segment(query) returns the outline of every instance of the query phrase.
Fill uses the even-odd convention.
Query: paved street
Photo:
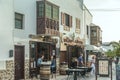
[[[67,77],[68,79],[69,80],[73,80],[73,76],[70,76],[69,79],[68,76],[64,75],[57,75],[56,79],[55,78],[50,80],[54,80],[67,80]],[[115,64],[113,62],[112,68],[113,66],[112,71],[112,80],[116,80],[116,70],[115,72],[116,68],[115,70]],[[89,75],[91,76],[84,78],[86,79],[83,79],[80,77],[79,76],[77,80],[96,80],[95,77],[95,75]],[[111,76],[109,77],[102,77],[96,76],[98,77],[97,80],[111,80]]]
[[[67,75],[61,75],[57,74],[56,77],[55,79],[55,77],[49,80],[74,80],[72,75],[68,77]],[[80,76],[78,76],[77,80],[96,80],[95,77],[95,75],[89,75],[91,76],[86,76],[85,79]],[[112,80],[116,80],[116,71],[115,64],[113,62],[112,69]],[[111,80],[111,76],[107,77],[101,77],[97,76],[97,80]],[[39,79],[29,79],[32,80],[41,80]],[[111,75],[111,74],[110,73],[110,75]]]
[[[53,80],[67,80],[68,77],[68,80],[73,80],[73,77],[71,75],[69,79],[68,76],[62,76],[60,75],[55,78],[57,79],[50,79]],[[95,76],[90,76],[88,77],[87,77],[84,79],[80,77],[79,76],[77,80],[95,80]],[[111,78],[109,77],[100,77],[98,76],[97,80],[111,80]],[[112,80],[116,80],[116,77],[114,72]]]

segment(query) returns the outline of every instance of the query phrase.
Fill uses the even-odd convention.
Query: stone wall
[[[25,62],[25,79],[29,79],[29,59],[26,59]]]
[[[14,69],[15,71],[14,66],[14,61],[12,60],[8,60],[10,61],[6,61],[6,69],[2,70],[0,70],[0,80],[14,80],[14,71],[15,73]],[[29,59],[25,60],[25,71],[24,69],[25,73],[25,79],[29,79],[29,60],[27,60]]]
[[[13,60],[8,60],[10,61],[6,61],[6,69],[4,70],[0,70],[0,80],[14,80],[14,64]]]

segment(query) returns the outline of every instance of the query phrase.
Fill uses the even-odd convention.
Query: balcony
[[[60,32],[59,34],[59,22],[48,18],[37,18],[37,34],[48,34],[52,36],[52,35],[59,36]]]

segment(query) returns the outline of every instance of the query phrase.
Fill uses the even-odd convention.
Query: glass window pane
[[[22,21],[18,20],[15,20],[15,28],[20,29],[22,29]]]
[[[42,17],[44,14],[43,15],[44,11],[44,4],[42,3],[40,4],[39,5],[39,10],[38,8],[39,13],[38,16]]]
[[[46,4],[46,17],[51,18],[52,18],[52,6],[48,4]]]
[[[15,13],[15,28],[19,29],[23,29],[23,15],[18,13]]]
[[[59,18],[59,8],[55,7],[53,7],[53,19],[54,19],[58,20]]]
[[[15,13],[15,18],[20,19],[22,19],[22,15],[17,13]]]
[[[69,15],[66,14],[65,17],[65,22],[66,26],[69,26]]]

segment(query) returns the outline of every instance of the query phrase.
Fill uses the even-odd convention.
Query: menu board
[[[107,59],[99,59],[98,62],[98,71],[99,73],[97,74],[102,75],[108,76],[109,74],[109,60]]]
[[[116,64],[116,80],[120,80],[120,64]]]

